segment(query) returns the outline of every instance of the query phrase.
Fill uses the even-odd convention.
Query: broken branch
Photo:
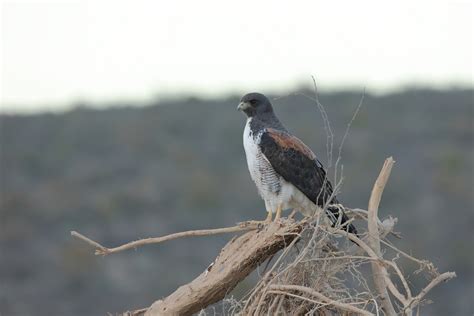
[[[369,200],[368,211],[368,243],[371,248],[380,259],[382,257],[380,247],[380,240],[378,228],[378,209],[384,189],[390,175],[394,160],[390,157],[386,159],[381,171],[375,183]],[[371,265],[373,272],[374,285],[380,297],[382,308],[388,316],[395,316],[396,314],[388,293],[387,290],[387,284],[386,280],[390,278],[385,268],[378,262],[371,261]],[[393,293],[396,289],[390,283],[390,288]]]

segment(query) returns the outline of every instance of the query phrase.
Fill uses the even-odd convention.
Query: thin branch
[[[343,303],[329,298],[313,289],[304,286],[292,285],[271,285],[269,290],[284,291],[297,291],[313,296],[327,304],[346,311],[360,314],[361,315],[374,315],[369,312],[356,307],[349,304]]]
[[[265,295],[267,288],[270,283],[266,284],[267,280],[269,279],[273,272],[273,271],[285,257],[291,249],[296,243],[300,238],[295,238],[285,249],[270,269],[261,279],[257,285],[251,293],[244,307],[244,311],[248,306],[251,315],[255,308],[257,309],[255,313],[257,315],[259,314],[260,300],[262,300]],[[252,297],[265,285],[268,285],[261,291],[262,295],[259,300],[255,299],[252,305],[248,304],[252,301]],[[257,307],[253,305],[257,303]]]
[[[307,301],[311,303],[319,305],[319,307],[323,307],[329,305],[331,305],[326,303],[316,301],[312,299],[299,295],[293,294],[288,292],[276,290],[271,290],[266,293],[268,294],[275,294],[292,297],[297,298],[301,300]]]
[[[457,276],[455,272],[445,272],[434,279],[415,297],[414,297],[412,301],[408,304],[410,308],[414,308],[415,307],[421,302],[423,298],[429,291],[440,283],[444,281],[447,281]]]
[[[315,96],[313,100],[316,104],[321,113],[323,119],[324,127],[327,136],[326,143],[327,154],[328,164],[329,169],[332,165],[333,143],[334,136],[330,123],[327,113],[324,108],[324,107],[319,101],[318,94],[318,90],[316,80],[314,76],[312,76],[312,79],[314,88],[314,92]]]
[[[348,124],[347,123],[346,129],[341,141],[338,151],[338,155],[335,164],[334,178],[336,182],[337,180],[337,172],[340,160],[342,159],[342,150],[351,128],[352,124],[356,118],[362,106],[365,96],[366,91],[364,87],[363,93],[360,100],[358,105],[351,119]],[[341,166],[341,174],[342,176],[342,172],[343,166]]]
[[[333,231],[335,233],[347,236],[349,239],[355,243],[367,253],[371,257],[361,257],[367,260],[371,260],[372,264],[377,266],[380,271],[378,275],[374,274],[374,278],[377,276],[382,276],[383,280],[390,291],[403,305],[406,309],[417,298],[412,299],[412,295],[407,282],[402,273],[398,267],[394,262],[386,260],[378,256],[364,241],[360,239],[355,235],[339,229]],[[398,290],[393,282],[389,276],[389,275],[385,266],[391,266],[395,270],[403,284],[405,289],[407,293],[407,298],[402,294]],[[432,285],[433,281],[427,286],[430,286],[429,290],[443,280],[433,283]],[[358,258],[358,256],[346,256],[351,258]],[[423,296],[426,294],[425,292]],[[453,276],[449,277],[452,278]]]
[[[107,251],[107,248],[96,242],[81,234],[75,231],[71,231],[71,236],[75,237],[91,245],[97,249],[96,251],[100,250],[103,251]]]
[[[276,315],[278,309],[276,309],[279,303],[282,298],[281,296],[280,296],[276,298],[278,299],[274,299],[268,310],[267,315]],[[276,294],[275,292],[274,294]]]
[[[381,228],[380,236],[381,234],[380,239],[382,239],[386,237],[390,232],[390,234],[398,239],[402,239],[400,233],[392,231],[395,225],[398,221],[398,219],[390,216],[389,217],[382,221],[378,218],[379,231]],[[349,214],[353,215],[358,218],[365,220],[367,220],[367,215],[369,213],[365,210],[358,208],[350,209],[352,208],[346,208],[346,212]],[[384,231],[389,230],[386,232]]]
[[[398,218],[394,218],[390,217],[383,221],[381,225],[379,223],[380,241],[385,242],[381,239],[384,238],[390,233],[392,233],[392,231]],[[353,255],[357,255],[364,252],[362,251],[365,249],[361,249],[358,245],[352,245],[346,252],[351,254]],[[365,237],[360,239],[363,241],[367,241],[368,237],[368,236]]]
[[[421,268],[425,268],[429,270],[430,271],[434,271],[435,269],[432,263],[427,260],[421,260],[414,257],[399,249],[387,242],[383,240],[380,240],[383,244],[395,251],[401,255],[402,255],[408,259],[418,263]]]
[[[365,98],[366,90],[364,87],[363,93],[360,100],[358,105],[351,119],[347,125],[346,128],[345,132],[341,141],[341,143],[338,150],[338,157],[336,163],[336,169],[338,164],[338,163],[341,158],[342,154],[342,150],[345,143],[347,137],[351,128],[352,124],[356,118],[362,106],[364,100]]]
[[[150,244],[154,244],[185,237],[198,236],[205,236],[237,232],[242,231],[246,231],[258,229],[260,225],[256,222],[242,222],[235,226],[223,228],[199,230],[195,230],[176,233],[160,237],[155,237],[142,239],[130,242],[120,246],[112,248],[108,248],[75,231],[71,231],[72,236],[84,241],[96,248],[95,255],[107,255]]]
[[[406,295],[407,300],[410,301],[412,298],[412,294],[407,282],[406,279],[398,266],[395,262],[387,261],[386,262],[390,264],[391,267],[395,270],[405,289]]]
[[[407,299],[400,293],[391,279],[386,269],[384,267],[380,270],[382,271],[382,275],[386,284],[387,287],[390,291],[405,307],[408,302]],[[389,262],[384,260],[383,262],[385,263]],[[374,278],[376,277],[374,274]]]

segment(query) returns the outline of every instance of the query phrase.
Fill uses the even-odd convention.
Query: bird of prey
[[[282,210],[293,208],[299,209],[306,216],[311,216],[326,206],[326,213],[334,225],[339,222],[348,232],[358,234],[353,224],[347,224],[348,218],[333,193],[332,185],[327,178],[324,168],[311,149],[295,136],[291,135],[275,115],[271,104],[267,97],[259,93],[249,93],[242,97],[237,109],[245,113],[247,119],[243,135],[243,141],[247,162],[251,177],[257,187],[258,191],[264,202],[268,214],[266,222],[272,222],[272,213],[276,213],[275,220],[280,218]]]

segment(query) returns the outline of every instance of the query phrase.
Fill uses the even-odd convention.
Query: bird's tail
[[[349,220],[348,216],[346,215],[344,211],[344,207],[340,204],[332,204],[327,207],[326,212],[331,221],[333,225],[334,226],[340,223],[342,229],[348,232],[353,234],[358,235],[358,233],[355,227],[352,223],[347,223]]]

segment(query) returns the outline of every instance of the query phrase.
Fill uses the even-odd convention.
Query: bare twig
[[[395,262],[387,261],[386,262],[390,264],[390,266],[394,269],[402,283],[405,289],[406,295],[406,300],[409,301],[412,299],[412,294],[405,277],[398,266]]]
[[[262,278],[259,283],[255,288],[253,292],[251,293],[246,305],[244,308],[245,309],[251,301],[253,295],[258,292],[261,288],[262,287],[266,285],[268,288],[269,282],[267,285],[267,280],[269,279],[272,274],[274,269],[278,266],[281,260],[283,260],[290,250],[295,244],[299,239],[295,238],[285,249],[281,255],[279,257],[275,263],[266,274]],[[260,299],[261,300],[259,300],[255,299],[254,303],[258,303],[258,305],[249,307],[250,315],[256,307],[257,311],[255,312],[258,316],[258,312],[260,305],[260,301],[264,298],[265,290],[264,290]],[[305,224],[303,225],[306,225],[306,221]]]
[[[272,267],[266,274],[258,283],[254,288],[249,297],[244,307],[244,312],[250,315],[254,314],[258,315],[258,313],[261,307],[260,303],[265,296],[267,290],[272,281],[276,279],[281,275],[293,267],[297,265],[309,250],[309,246],[316,237],[318,231],[320,216],[320,214],[317,214],[316,219],[312,224],[315,224],[315,228],[313,228],[313,233],[311,238],[308,244],[299,255],[293,262],[287,265],[279,272],[275,275],[272,275],[272,273],[279,265],[280,261],[282,261],[295,244],[297,240],[294,240],[284,251]],[[305,228],[308,218],[304,221],[305,223]],[[271,280],[268,279],[272,276]]]
[[[397,256],[402,255],[421,265],[421,269],[427,269],[431,272],[434,268],[431,263],[417,259],[408,255],[382,239],[393,230],[396,219],[389,217],[383,221],[379,220],[377,213],[382,194],[394,162],[392,158],[388,158],[385,163],[374,185],[369,203],[368,211],[360,210],[354,210],[362,215],[362,219],[367,219],[369,229],[368,236],[363,238],[339,229],[323,225],[310,225],[307,229],[312,230],[312,234],[302,251],[290,262],[281,263],[278,267],[274,266],[272,270],[276,268],[277,272],[271,275],[266,275],[266,282],[261,282],[254,288],[253,293],[246,301],[246,307],[250,302],[250,307],[242,309],[243,314],[256,315],[263,313],[285,313],[296,308],[313,312],[318,309],[323,309],[328,303],[319,296],[309,296],[305,293],[296,293],[277,287],[292,284],[305,287],[322,295],[329,299],[333,297],[339,297],[335,301],[352,306],[362,302],[352,295],[350,290],[344,287],[336,288],[331,287],[339,281],[336,274],[346,269],[351,269],[351,273],[368,291],[360,292],[356,296],[362,295],[366,304],[362,310],[368,314],[367,303],[374,302],[375,310],[379,316],[379,305],[386,315],[397,315],[397,312],[406,316],[412,316],[412,309],[418,306],[428,291],[442,281],[452,278],[454,274],[443,274],[443,278],[436,278],[414,298],[406,278],[394,259],[390,260],[384,259],[381,248],[381,243],[388,246],[396,252]],[[357,252],[350,250],[342,251],[328,243],[327,237],[335,234],[345,236],[360,248]],[[372,275],[375,285],[375,291],[371,291],[365,282],[365,278],[357,270],[357,266],[366,262],[370,262],[373,271]],[[399,278],[404,289],[403,293],[398,289],[388,270],[392,268],[395,276]],[[305,274],[316,270],[318,271],[311,282]],[[294,305],[294,299],[305,300],[305,305]],[[395,309],[390,297],[389,291],[398,302]],[[361,249],[367,256],[357,255]],[[342,308],[334,305],[335,309],[347,311]],[[268,294],[278,294],[272,297]],[[377,303],[376,299],[380,300],[381,304]],[[278,306],[276,312],[274,306]]]
[[[75,237],[97,248],[96,252],[97,251],[99,250],[103,251],[107,251],[107,248],[96,242],[81,234],[75,231],[71,231],[71,236]]]
[[[327,304],[332,305],[342,310],[350,312],[357,313],[361,315],[374,315],[369,312],[348,304],[337,301],[327,297],[324,295],[310,288],[302,286],[294,285],[271,285],[269,290],[283,291],[281,292],[290,291],[296,291],[304,293],[314,297]]]
[[[96,248],[95,255],[107,255],[150,244],[154,244],[185,237],[198,236],[205,236],[252,230],[258,229],[259,224],[254,222],[243,222],[235,226],[223,228],[199,230],[195,230],[176,233],[160,237],[146,238],[130,242],[120,246],[112,248],[108,248],[75,231],[71,231],[71,235],[82,240]]]
[[[414,257],[399,249],[387,242],[383,240],[379,241],[399,254],[407,258],[408,259],[413,261],[417,263],[421,268],[422,269],[426,269],[431,272],[436,270],[433,265],[432,263],[427,260],[421,260]]]
[[[427,293],[433,288],[440,283],[444,281],[447,281],[457,276],[455,272],[446,272],[438,276],[429,283],[417,296],[413,298],[411,302],[408,304],[410,308],[413,308],[417,306],[422,300]]]
[[[348,123],[340,145],[338,151],[338,157],[336,163],[336,169],[340,159],[342,158],[342,150],[345,143],[346,138],[347,138],[352,125],[358,114],[362,106],[365,96],[366,91],[364,87],[364,89],[361,98],[357,107],[351,119]]]
[[[281,295],[286,296],[297,298],[301,300],[307,301],[312,303],[314,304],[318,304],[320,308],[321,307],[329,305],[331,305],[326,303],[317,301],[313,299],[308,298],[300,295],[294,294],[288,292],[276,290],[271,290],[266,293],[268,294],[277,294]],[[273,302],[277,302],[277,300],[276,300]]]
[[[366,94],[365,87],[364,90],[358,105],[351,119],[347,125],[338,150],[338,155],[335,163],[334,174],[334,181],[337,182],[337,173],[340,161],[342,158],[342,150],[344,146],[347,137],[348,137],[350,129],[360,110],[362,106],[365,96],[365,92]],[[341,179],[342,177],[342,173],[343,167],[341,164]]]

